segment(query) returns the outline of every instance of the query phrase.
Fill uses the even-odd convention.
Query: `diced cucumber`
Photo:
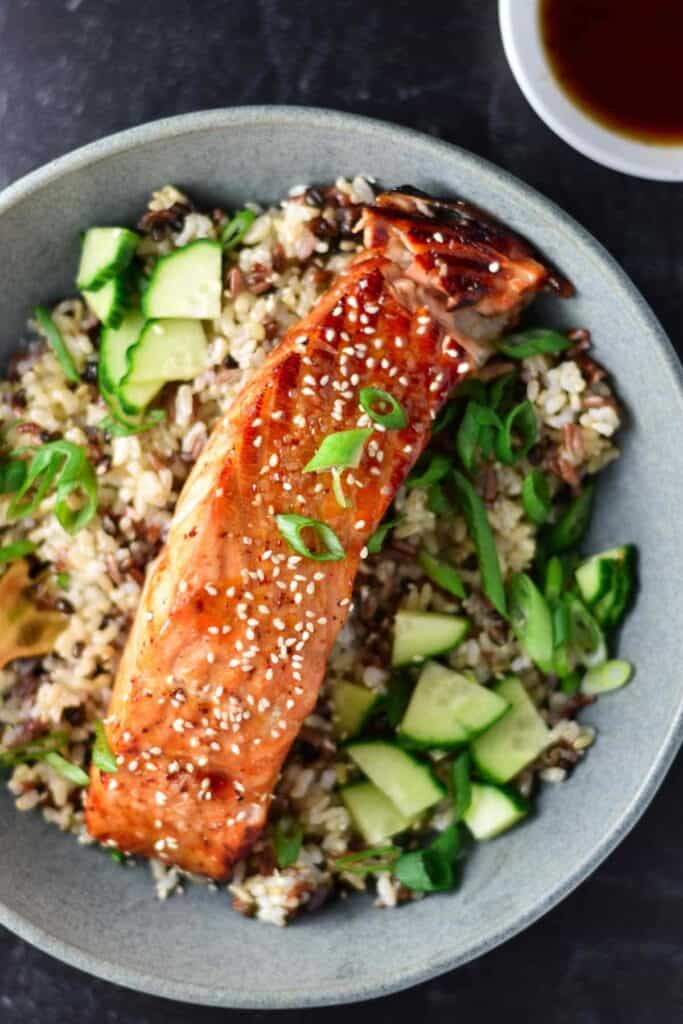
[[[437,780],[428,766],[417,761],[412,756],[395,744],[379,741],[351,743],[347,748],[350,756],[372,782],[384,793],[403,815],[410,817],[417,815],[442,799],[446,791],[444,786]]]
[[[587,671],[581,683],[581,692],[590,696],[598,695],[620,688],[626,684],[631,677],[633,669],[630,663],[624,660],[614,659],[592,668]]]
[[[127,370],[127,352],[138,340],[145,322],[141,314],[137,311],[131,311],[123,319],[120,325],[116,328],[106,327],[102,329],[100,339],[100,355],[98,372],[100,389],[108,394],[113,393],[119,385]]]
[[[97,290],[84,290],[83,295],[88,305],[103,325],[114,328],[118,327],[121,323],[132,302],[132,294],[129,279],[125,274],[120,276],[112,278]]]
[[[484,777],[496,783],[505,783],[538,757],[550,742],[551,732],[536,708],[521,682],[516,677],[507,677],[494,688],[498,695],[510,704],[511,708],[502,719],[473,741],[470,748],[473,762]]]
[[[471,681],[464,676],[432,661],[426,665],[422,671],[400,726],[400,736],[420,746],[444,749],[459,745],[486,729],[503,716],[510,706],[503,698],[492,690]]]
[[[465,618],[446,614],[428,612],[401,610],[395,615],[392,660],[393,667],[419,662],[425,659],[451,650],[463,640],[469,629],[469,623]]]
[[[370,846],[377,845],[408,828],[412,820],[403,814],[379,788],[369,781],[363,781],[345,786],[340,791],[342,799],[353,820],[356,827]]]
[[[363,686],[347,682],[341,682],[334,686],[332,693],[333,719],[336,733],[340,739],[345,740],[355,737],[362,729],[370,714],[380,699],[376,693]]]
[[[129,264],[135,252],[139,239],[137,234],[127,229],[119,227],[95,227],[88,230],[83,238],[79,268],[76,283],[80,290],[98,290],[108,281],[120,274]]]
[[[171,320],[150,320],[141,332],[138,342],[128,351],[127,360],[128,368],[118,389],[118,395],[124,408],[131,413],[139,412],[155,397],[165,382],[176,380],[191,380],[206,368],[207,354],[207,341],[202,325],[196,320]]]
[[[168,318],[213,319],[220,315],[222,290],[222,248],[218,242],[207,239],[200,239],[161,257],[154,267],[147,287],[142,298],[142,310],[147,318]]]
[[[492,839],[521,821],[529,812],[529,804],[516,793],[486,784],[472,783],[470,804],[462,818],[476,840],[483,841]]]

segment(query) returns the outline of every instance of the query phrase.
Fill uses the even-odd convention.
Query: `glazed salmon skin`
[[[428,440],[433,419],[452,390],[484,363],[494,339],[540,288],[565,286],[517,237],[461,202],[445,203],[403,190],[384,194],[360,216],[365,246],[303,321],[288,332],[213,431],[180,496],[164,548],[148,574],[136,618],[119,667],[105,729],[119,767],[114,775],[92,768],[86,804],[87,830],[99,841],[129,853],[142,854],[215,879],[223,880],[263,830],[280,768],[302,724],[316,704],[329,653],[349,611],[357,566],[367,554],[367,543]],[[330,472],[303,472],[325,438],[335,432],[372,427],[358,465],[342,475],[347,507],[340,505]],[[388,392],[402,425],[394,430],[373,419],[359,404],[364,387]],[[305,516],[325,527],[300,529],[304,555],[283,536],[281,515]],[[375,399],[370,411],[383,416],[390,406]]]

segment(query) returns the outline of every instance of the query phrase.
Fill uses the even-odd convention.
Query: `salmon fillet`
[[[127,852],[146,855],[216,879],[224,879],[262,832],[280,769],[303,721],[316,704],[329,652],[349,611],[355,574],[369,539],[429,438],[431,422],[454,387],[484,364],[490,343],[542,286],[566,287],[519,239],[465,204],[439,202],[406,190],[382,195],[361,216],[365,247],[304,320],[288,332],[213,431],[180,496],[164,549],[149,571],[137,615],[122,658],[105,727],[120,769],[114,775],[92,768],[86,806],[87,828],[94,838]],[[334,431],[374,427],[358,466],[345,476],[349,507],[341,507],[333,492],[331,474],[302,472],[324,439]],[[279,531],[277,514],[300,514],[330,526],[344,551],[338,560],[316,560],[297,553]],[[383,430],[358,405],[362,387],[382,388],[399,403],[408,421],[402,429]],[[302,536],[313,551],[317,543],[310,531]]]

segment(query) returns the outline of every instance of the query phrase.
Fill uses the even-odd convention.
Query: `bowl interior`
[[[670,145],[639,141],[609,129],[588,115],[568,97],[550,68],[542,41],[538,16],[539,2],[534,0],[522,3],[517,0],[499,0],[499,19],[506,56],[514,75],[528,102],[547,125],[566,142],[586,156],[610,168],[641,177],[669,181],[683,181],[683,144]]]
[[[16,814],[8,793],[0,792],[0,920],[32,942],[80,967],[123,984],[175,998],[236,1007],[304,1006],[366,998],[418,982],[491,948],[551,907],[605,856],[643,810],[678,747],[683,689],[679,675],[679,638],[683,631],[683,520],[677,514],[683,471],[683,446],[662,443],[682,420],[681,382],[675,356],[641,299],[612,261],[589,236],[547,201],[481,160],[426,137],[361,119],[304,110],[257,108],[191,116],[139,129],[86,149],[13,187],[0,201],[0,240],[8,259],[0,302],[0,341],[4,358],[15,346],[31,304],[72,292],[79,230],[92,223],[131,221],[152,189],[170,181],[202,199],[233,205],[249,198],[276,199],[293,183],[329,181],[340,174],[368,173],[389,186],[408,182],[435,193],[460,194],[487,208],[527,236],[574,281],[578,294],[568,302],[545,300],[531,314],[538,321],[591,327],[599,357],[613,373],[630,416],[623,437],[623,459],[608,471],[602,483],[591,541],[597,546],[629,540],[639,545],[642,592],[621,636],[620,652],[638,665],[635,682],[618,695],[609,696],[582,716],[599,728],[600,740],[567,784],[543,791],[537,817],[501,840],[482,845],[469,860],[460,892],[377,913],[364,897],[338,903],[284,931],[256,924],[231,911],[226,897],[197,886],[163,904],[157,902],[145,866],[123,871],[101,851],[80,847],[32,814]]]

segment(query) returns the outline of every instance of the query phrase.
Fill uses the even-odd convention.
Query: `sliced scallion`
[[[565,587],[566,580],[564,565],[562,559],[558,556],[551,556],[548,560],[545,567],[544,592],[546,599],[550,602],[558,601]]]
[[[585,485],[581,493],[572,501],[558,520],[548,531],[544,538],[543,545],[547,555],[563,552],[577,545],[587,530],[590,521],[594,484],[590,483]]]
[[[550,489],[547,478],[541,470],[533,469],[525,477],[522,488],[522,500],[525,513],[530,520],[537,525],[543,525],[547,520],[551,510],[551,500]]]
[[[365,444],[372,433],[372,429],[355,429],[333,433],[325,437],[315,454],[305,467],[303,472],[322,472],[328,470],[332,471],[333,490],[338,504],[342,507],[348,507],[348,503],[343,491],[341,476],[341,471],[346,468],[355,468],[359,465]]]
[[[256,215],[251,209],[243,209],[235,214],[224,226],[221,233],[221,243],[225,251],[230,251],[237,247],[244,237],[255,220]]]
[[[14,493],[22,486],[26,477],[27,466],[26,462],[19,460],[9,460],[0,465],[0,494]]]
[[[143,418],[136,422],[128,422],[113,414],[98,423],[100,429],[107,432],[113,436],[125,437],[138,435],[154,428],[166,419],[166,412],[162,409],[152,409]]]
[[[118,771],[118,766],[107,737],[103,722],[98,720],[95,724],[95,738],[92,753],[92,762],[96,768],[103,772],[110,774],[116,774]]]
[[[453,471],[453,478],[459,502],[478,557],[484,592],[499,613],[505,617],[507,613],[506,596],[495,542],[484,504],[468,479],[457,471]]]
[[[446,562],[429,553],[426,549],[421,549],[417,556],[418,563],[427,577],[450,594],[462,598],[466,597],[464,585],[457,570]]]
[[[293,513],[275,515],[276,524],[282,536],[287,542],[298,554],[316,561],[336,561],[344,559],[345,551],[335,532],[326,524],[318,520]],[[324,551],[314,551],[309,548],[301,536],[303,529],[311,529],[324,547]]]
[[[572,343],[566,336],[554,330],[542,328],[532,328],[509,335],[497,345],[498,351],[509,358],[523,360],[540,354],[561,352],[570,347]]]
[[[457,434],[456,445],[459,457],[468,473],[472,473],[475,468],[477,454],[480,449],[485,458],[490,445],[489,440],[494,432],[502,429],[503,425],[497,413],[492,409],[471,399],[468,403]]]
[[[527,574],[519,573],[512,578],[508,590],[508,603],[511,624],[521,646],[528,656],[543,672],[550,673],[553,669],[553,624],[550,609],[544,597]]]
[[[405,427],[408,421],[405,412],[400,404],[391,394],[384,390],[376,387],[365,387],[360,390],[359,404],[371,419],[387,429],[397,430]],[[389,407],[387,411],[381,411],[377,409],[378,405],[382,408]]]
[[[0,547],[0,564],[4,564],[25,556],[32,553],[36,550],[36,544],[27,540],[22,540],[6,546]]]
[[[85,526],[95,514],[97,507],[98,488],[96,476],[83,448],[65,440],[57,440],[46,444],[36,451],[29,465],[24,482],[11,501],[7,513],[8,519],[12,520],[32,515],[52,487],[56,483],[55,515],[65,531],[73,535]],[[82,503],[79,509],[72,508],[71,501],[74,496],[79,497]]]
[[[388,532],[397,524],[398,520],[394,519],[380,525],[370,538],[367,544],[369,554],[376,554],[380,552],[382,548]]]
[[[383,847],[375,847],[353,852],[336,859],[333,866],[336,871],[362,875],[366,874],[383,873],[390,870],[400,855],[400,850],[391,845]]]
[[[470,757],[466,750],[456,758],[451,767],[451,776],[453,799],[453,809],[454,823],[458,823],[462,818],[470,806],[471,800]]]
[[[581,692],[590,696],[599,695],[620,688],[628,682],[631,677],[633,670],[632,666],[628,661],[615,659],[605,662],[598,666],[588,669],[580,686]]]
[[[512,409],[505,418],[502,429],[496,436],[496,453],[501,462],[508,465],[514,463],[517,459],[525,457],[538,440],[538,421],[532,403],[528,400],[524,400]]]
[[[65,377],[74,383],[79,383],[80,377],[72,357],[60,332],[52,317],[46,308],[38,305],[33,312],[35,320],[46,339],[53,350]]]
[[[437,435],[447,428],[453,422],[457,415],[458,411],[458,402],[452,401],[445,405],[433,423],[431,431],[432,435]]]
[[[569,616],[569,640],[571,652],[579,663],[588,668],[592,668],[605,662],[607,658],[607,649],[604,634],[597,621],[577,596],[568,592],[564,597]]]
[[[303,840],[303,831],[301,827],[288,819],[280,819],[276,824],[273,834],[273,843],[277,862],[280,869],[284,869],[295,863],[299,856]]]
[[[51,751],[44,755],[42,759],[48,764],[60,775],[68,781],[77,786],[82,787],[89,785],[89,776],[83,769],[64,758],[61,754]]]
[[[454,867],[460,848],[459,830],[456,825],[452,825],[441,833],[426,849],[403,854],[396,862],[393,869],[394,875],[409,889],[422,892],[435,891],[444,891],[453,888],[456,882]]]
[[[451,469],[451,460],[442,453],[428,453],[424,458],[420,460],[416,469],[408,478],[406,482],[407,489],[428,489],[442,481]]]
[[[518,373],[514,371],[496,378],[489,386],[488,399],[489,405],[501,415],[506,412],[509,405],[513,398],[514,390],[518,380]]]
[[[427,495],[427,506],[436,516],[445,517],[452,513],[452,506],[443,488],[440,483],[435,483],[428,488]]]
[[[68,735],[64,732],[53,732],[1,753],[0,754],[0,762],[7,767],[14,767],[19,764],[42,760],[47,753],[56,751],[65,745],[68,741]]]

